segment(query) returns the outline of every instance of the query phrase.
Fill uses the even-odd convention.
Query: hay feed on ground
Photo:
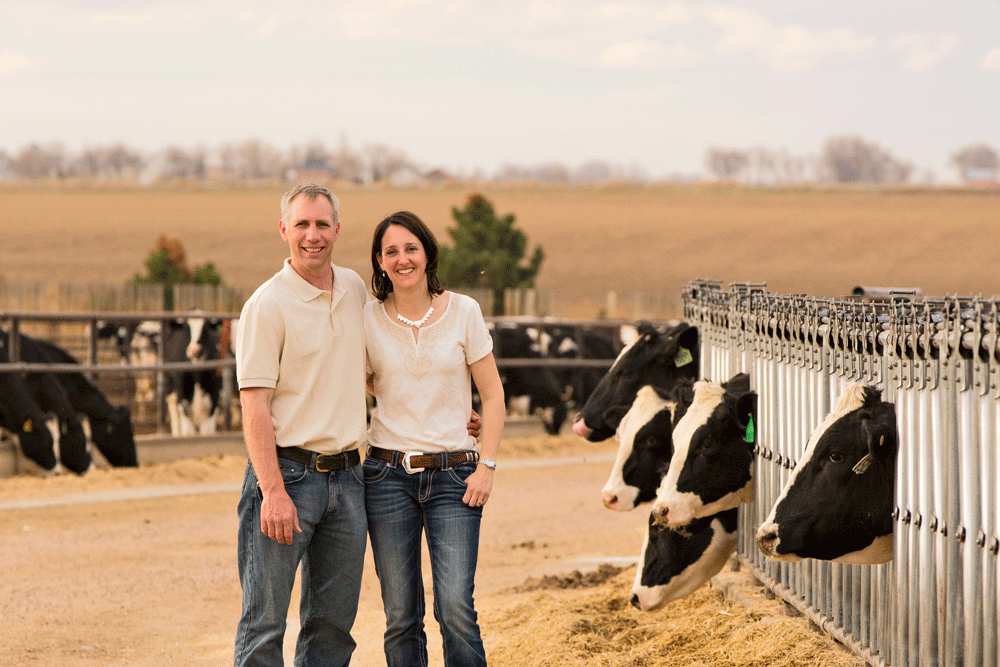
[[[704,586],[690,596],[654,612],[640,612],[630,605],[627,598],[636,572],[632,566],[609,578],[595,577],[593,587],[566,586],[516,587],[508,595],[494,598],[494,605],[480,612],[492,664],[525,667],[600,667],[669,665],[675,667],[863,667],[865,662],[817,631],[804,616],[789,616],[781,600],[762,600],[751,609],[738,604],[727,603],[719,590]]]

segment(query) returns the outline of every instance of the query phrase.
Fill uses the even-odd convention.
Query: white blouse
[[[468,434],[467,425],[472,408],[470,365],[492,352],[493,344],[477,302],[470,297],[452,292],[441,318],[420,328],[418,341],[414,339],[412,329],[391,319],[380,301],[370,301],[363,307],[368,372],[373,374],[376,407],[371,417],[367,442],[378,447],[406,452],[439,452],[479,448],[474,438]]]

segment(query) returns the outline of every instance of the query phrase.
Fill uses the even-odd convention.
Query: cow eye
[[[829,460],[834,463],[838,463],[842,461],[844,457],[842,453],[838,451],[834,451],[829,454]]]

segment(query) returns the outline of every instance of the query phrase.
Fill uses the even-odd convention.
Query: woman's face
[[[418,285],[426,285],[426,271],[427,259],[423,246],[417,237],[404,227],[397,225],[390,225],[386,230],[382,239],[381,253],[378,258],[379,264],[387,274],[395,290],[411,288]]]

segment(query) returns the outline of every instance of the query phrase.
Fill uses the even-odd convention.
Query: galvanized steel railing
[[[717,281],[695,281],[684,287],[684,319],[700,327],[702,376],[722,382],[741,370],[747,372],[759,396],[756,500],[740,510],[739,558],[767,586],[872,665],[902,667],[939,665],[998,666],[998,569],[1000,498],[1000,362],[998,301],[960,297],[914,301],[889,295],[877,301],[828,300],[766,293],[762,285],[734,284],[724,290]],[[896,480],[894,561],[880,566],[845,565],[813,560],[782,564],[762,556],[753,540],[757,527],[764,521],[814,429],[834,406],[842,382],[861,381],[880,387],[884,400],[896,403],[900,443]]]

